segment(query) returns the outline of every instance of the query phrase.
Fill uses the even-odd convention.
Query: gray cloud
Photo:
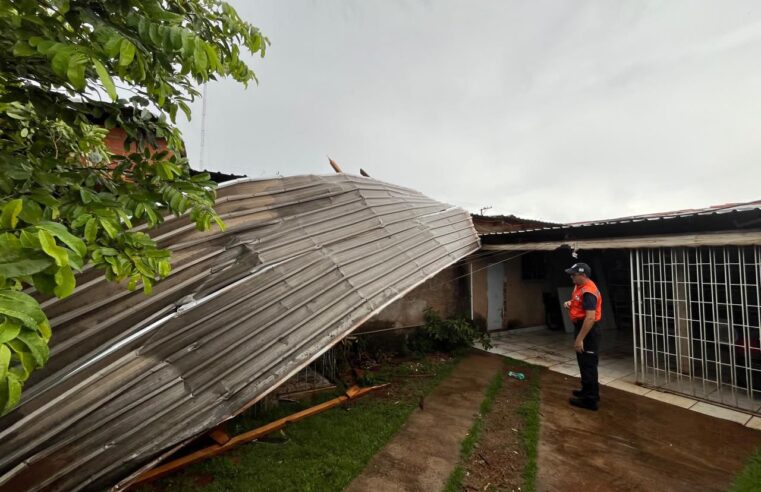
[[[352,173],[362,167],[380,179],[416,188],[434,197],[474,210],[490,204],[495,212],[563,222],[758,199],[761,108],[761,9],[752,1],[615,2],[497,1],[240,1],[231,2],[245,18],[261,28],[273,42],[266,59],[251,59],[261,83],[246,90],[227,80],[208,85],[205,167],[256,176],[328,172],[327,154]],[[194,105],[194,120],[183,127],[191,160],[197,164],[199,154],[201,102]]]

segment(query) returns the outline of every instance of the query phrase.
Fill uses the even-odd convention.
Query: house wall
[[[472,311],[473,319],[476,323],[485,327],[488,314],[487,287],[487,268],[488,262],[482,259],[476,259],[471,262],[472,269],[471,282],[473,303],[472,304]]]
[[[505,293],[504,323],[507,328],[517,328],[541,325],[545,323],[545,313],[542,294],[544,289],[544,280],[523,280],[520,258],[505,262],[506,295]]]
[[[424,314],[426,309],[431,308],[444,318],[454,317],[460,315],[468,315],[470,302],[468,286],[467,265],[458,264],[446,269],[416,288],[400,299],[392,303],[363,325],[358,331],[364,331],[382,328],[397,328],[424,325]]]

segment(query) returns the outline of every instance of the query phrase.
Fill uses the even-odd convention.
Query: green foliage
[[[109,280],[124,281],[131,290],[140,286],[146,293],[171,270],[169,251],[160,248],[142,229],[158,226],[167,214],[187,215],[200,231],[223,223],[213,210],[215,186],[207,174],[191,177],[183,152],[181,135],[175,125],[178,109],[190,118],[189,103],[198,95],[197,84],[227,76],[244,84],[257,79],[241,57],[241,50],[264,55],[268,40],[224,2],[209,0],[0,0],[0,414],[9,411],[18,401],[24,381],[47,361],[51,328],[36,299],[40,296],[68,297],[76,288],[76,273],[89,264],[102,269]],[[125,156],[112,156],[103,139],[114,126],[125,131]]]
[[[744,468],[735,478],[730,488],[730,492],[747,492],[758,491],[761,487],[761,448],[758,448],[756,452],[748,460]]]
[[[536,480],[538,469],[537,459],[539,435],[540,431],[540,381],[539,370],[532,367],[530,379],[531,388],[528,398],[524,401],[519,410],[524,425],[521,434],[522,443],[526,453],[526,464],[523,471],[523,491],[532,492],[536,490]]]
[[[421,378],[397,377],[396,363],[382,367],[381,373],[394,383],[386,390],[362,398],[344,407],[336,408],[289,425],[283,431],[288,440],[275,442],[265,439],[243,445],[227,453],[191,465],[175,474],[139,488],[137,492],[149,492],[155,490],[172,490],[212,492],[249,491],[342,491],[367,465],[369,461],[401,428],[418,405],[421,397],[427,394],[449,375],[456,364],[456,359],[427,363],[426,371],[432,377]],[[292,414],[336,396],[336,394],[323,394],[302,402],[282,403],[272,409],[256,412],[250,411],[229,422],[228,431],[233,434],[239,434]],[[200,485],[198,476],[213,477],[213,481]]]
[[[502,371],[494,376],[486,390],[484,399],[480,406],[479,413],[473,423],[465,439],[461,442],[460,453],[460,457],[461,461],[449,477],[444,489],[445,492],[452,492],[462,490],[462,483],[465,477],[465,470],[463,463],[467,462],[472,455],[475,448],[483,433],[485,426],[485,418],[491,411],[495,399],[502,387],[504,381]]]
[[[478,329],[466,318],[462,316],[450,319],[442,319],[436,312],[429,308],[425,313],[425,326],[413,334],[408,339],[408,346],[411,351],[423,353],[438,350],[448,352],[460,348],[469,347],[477,343],[485,349],[491,348],[490,338],[486,332]]]

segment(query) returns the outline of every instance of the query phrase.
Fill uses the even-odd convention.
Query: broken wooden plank
[[[145,472],[137,477],[128,487],[132,487],[163,477],[189,465],[228,451],[238,446],[258,439],[270,433],[284,428],[287,424],[294,423],[340,405],[346,402],[363,396],[384,387],[389,386],[387,384],[361,388],[356,386],[350,387],[345,394],[330,400],[244,433],[227,439],[224,443],[217,443],[183,457],[164,464]],[[212,433],[220,430],[216,429]]]

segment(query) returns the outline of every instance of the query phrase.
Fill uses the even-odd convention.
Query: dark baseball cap
[[[568,274],[573,274],[577,273],[584,274],[587,276],[591,276],[591,270],[590,266],[585,263],[576,263],[569,268],[564,271]]]

